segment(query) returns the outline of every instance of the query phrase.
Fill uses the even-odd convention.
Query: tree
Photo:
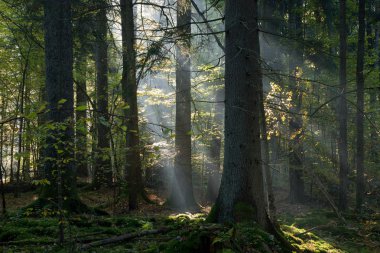
[[[94,179],[93,183],[94,187],[108,186],[112,185],[112,170],[110,152],[110,134],[109,123],[108,100],[108,53],[107,32],[108,28],[107,21],[107,10],[108,6],[106,0],[96,0],[98,11],[95,18],[96,20],[96,29],[95,33],[96,39],[95,51],[96,73],[96,129],[97,133],[96,162],[94,170]]]
[[[356,78],[357,86],[357,101],[356,124],[357,137],[356,144],[356,168],[357,172],[356,193],[356,209],[361,212],[364,196],[365,191],[364,178],[364,72],[363,74],[364,68],[365,42],[365,0],[359,0],[359,14],[358,12],[359,26],[358,40],[357,61]]]
[[[225,8],[226,41],[225,92],[225,144],[224,167],[221,184],[217,200],[210,215],[210,219],[220,222],[237,221],[247,219],[257,221],[263,228],[268,228],[268,217],[266,211],[266,203],[264,193],[263,171],[262,167],[261,156],[259,114],[260,116],[259,105],[260,101],[259,94],[262,85],[260,60],[260,51],[257,16],[257,1],[227,0]]]
[[[138,121],[139,123],[137,97],[137,90],[138,86],[136,78],[136,59],[134,25],[133,0],[120,0],[122,26],[123,70],[122,79],[123,99],[125,104],[126,118],[126,172],[128,180],[129,204],[129,209],[133,210],[138,208],[138,195],[143,193],[143,188],[141,168],[139,130]]]
[[[175,160],[173,177],[171,187],[171,194],[168,200],[168,204],[172,207],[178,209],[189,210],[197,208],[193,193],[191,154],[192,156],[191,143],[191,71],[190,50],[191,40],[190,42],[191,28],[191,0],[177,0],[177,25],[178,39],[176,42],[176,108],[175,131]]]
[[[346,99],[347,87],[346,65],[347,51],[347,35],[346,12],[346,0],[340,0],[340,12],[339,21],[340,19],[339,28],[340,33],[339,40],[339,57],[340,61],[339,70],[339,94],[340,94],[337,112],[338,114],[337,116],[339,124],[338,150],[339,152],[339,178],[340,182],[339,189],[339,200],[338,205],[340,210],[343,211],[347,209],[347,199],[348,177],[348,158],[347,135],[347,103]]]
[[[46,0],[44,4],[45,18],[45,51],[46,73],[46,92],[47,102],[46,123],[47,135],[45,139],[44,150],[44,173],[48,182],[44,184],[39,199],[35,205],[40,207],[46,205],[52,206],[53,209],[59,209],[63,208],[70,211],[83,211],[84,206],[79,200],[76,189],[75,165],[73,160],[74,142],[74,133],[73,126],[74,114],[73,105],[74,95],[72,70],[73,64],[71,12],[71,0],[63,0],[58,2],[54,0]]]
[[[302,73],[303,57],[302,46],[298,43],[293,42],[291,46],[291,52],[289,56],[289,67],[290,77],[289,84],[292,95],[292,105],[289,123],[290,140],[289,143],[289,181],[290,185],[289,200],[291,203],[302,202],[304,198],[303,161],[302,153],[303,154],[302,142],[303,128],[302,117],[300,116],[300,112],[302,104],[302,93],[299,80],[298,79]],[[290,37],[300,39],[302,38],[302,14],[303,0],[289,0],[289,25]]]
[[[87,178],[89,175],[88,169],[87,134],[87,114],[88,110],[87,105],[88,101],[87,92],[88,66],[88,51],[89,45],[88,45],[89,21],[86,17],[80,16],[76,22],[76,30],[74,30],[74,35],[77,39],[75,55],[75,78],[76,107],[75,120],[76,124],[75,128],[76,144],[76,162],[77,166],[76,175],[81,178]],[[83,9],[78,4],[77,11],[78,12]],[[83,4],[83,1],[79,1],[80,4]]]
[[[211,140],[210,149],[210,162],[208,163],[209,177],[208,175],[207,190],[206,197],[208,201],[215,201],[218,195],[219,188],[220,184],[220,178],[221,158],[222,136],[223,117],[224,105],[222,101],[224,101],[224,87],[218,87],[215,93],[215,98],[214,115]]]

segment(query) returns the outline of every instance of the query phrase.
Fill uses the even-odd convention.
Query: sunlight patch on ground
[[[286,236],[297,242],[297,246],[300,250],[308,252],[314,252],[319,253],[317,252],[338,253],[342,253],[346,252],[336,248],[332,244],[327,241],[304,229],[296,227],[295,225],[281,225],[282,229]]]

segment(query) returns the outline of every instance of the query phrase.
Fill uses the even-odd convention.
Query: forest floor
[[[163,206],[163,200],[154,193],[149,193],[149,197],[158,204],[141,203],[139,211],[127,212],[127,206],[121,197],[118,201],[113,197],[117,195],[113,190],[104,190],[100,191],[81,191],[80,195],[83,202],[90,206],[105,210],[111,215],[107,216],[81,215],[72,215],[60,221],[47,210],[41,213],[41,217],[30,217],[24,214],[20,214],[19,210],[36,199],[37,195],[33,192],[22,193],[18,199],[9,194],[6,196],[9,214],[7,218],[0,219],[0,252],[138,252],[151,253],[155,252],[182,253],[200,252],[198,253],[217,252],[230,253],[285,252],[274,237],[260,230],[254,223],[244,223],[224,226],[215,224],[209,224],[204,220],[211,207],[205,205],[200,213],[176,213]],[[380,253],[380,217],[378,213],[359,218],[355,215],[346,214],[346,224],[341,224],[333,212],[327,209],[318,209],[303,205],[292,205],[288,204],[283,194],[278,194],[277,209],[281,228],[290,242],[302,252],[319,252],[338,253],[342,252],[363,253]],[[64,245],[59,245],[57,240],[60,223],[64,226],[65,241]]]

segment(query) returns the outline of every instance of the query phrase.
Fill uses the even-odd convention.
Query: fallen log
[[[110,244],[117,243],[128,240],[149,235],[164,233],[169,231],[172,229],[166,228],[160,228],[162,229],[157,229],[140,231],[121,235],[108,238],[101,240],[82,245],[79,249],[84,250],[94,247],[102,246]]]

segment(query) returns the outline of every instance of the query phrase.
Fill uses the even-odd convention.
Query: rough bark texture
[[[340,0],[340,23],[339,27],[340,33],[340,45],[339,49],[340,51],[339,55],[340,57],[339,78],[340,84],[339,91],[340,95],[338,107],[337,111],[338,115],[337,114],[339,125],[338,150],[339,152],[339,178],[340,182],[339,189],[339,199],[338,206],[341,211],[347,210],[347,206],[348,170],[348,159],[347,136],[347,103],[346,99],[347,85],[346,69],[347,47],[347,35],[346,12],[346,0]]]
[[[357,135],[356,152],[356,163],[357,174],[356,187],[356,207],[359,212],[362,208],[365,190],[364,181],[364,75],[363,71],[364,67],[365,41],[365,0],[359,0],[359,27],[358,40],[357,63],[356,75],[357,87],[357,103],[356,126]]]
[[[136,65],[135,37],[134,32],[134,23],[133,0],[121,0],[122,35],[123,41],[123,71],[122,82],[123,96],[124,102],[129,106],[126,110],[126,124],[127,128],[126,139],[126,172],[128,181],[129,197],[129,210],[138,209],[138,195],[143,193],[141,166],[139,139],[138,114],[137,94]]]
[[[290,76],[289,85],[292,92],[292,105],[289,123],[289,131],[290,135],[289,148],[289,201],[292,203],[303,202],[304,198],[303,161],[303,148],[302,143],[303,125],[302,118],[299,114],[302,106],[302,93],[299,80],[296,79],[301,74],[303,61],[302,48],[299,43],[293,43],[290,55],[289,56],[289,66]],[[303,0],[291,0],[289,8],[289,30],[291,37],[302,39],[302,20]]]
[[[257,17],[257,1],[227,0],[225,4],[226,48],[225,89],[225,146],[224,167],[219,195],[209,219],[214,219],[219,222],[230,222],[244,220],[256,220],[265,230],[269,227],[264,190],[263,174],[261,158],[260,132],[259,117],[259,92],[261,88],[260,50]]]
[[[71,204],[78,199],[76,189],[76,180],[74,171],[73,154],[74,133],[73,128],[73,86],[72,67],[73,61],[72,42],[71,19],[71,0],[65,0],[58,1],[53,0],[45,0],[44,8],[45,12],[45,50],[46,72],[46,89],[48,108],[46,116],[46,120],[50,126],[47,134],[44,152],[44,172],[45,176],[50,183],[44,186],[39,202],[50,202],[56,208],[54,204],[63,201],[62,206],[70,209],[77,208]]]
[[[112,185],[112,169],[110,153],[110,136],[108,106],[108,58],[107,51],[108,47],[107,38],[107,32],[108,28],[107,21],[107,2],[104,0],[97,0],[96,2],[99,9],[96,17],[96,47],[95,51],[96,71],[97,75],[96,80],[96,94],[97,108],[96,116],[97,114],[96,124],[97,136],[96,159],[96,163],[94,169],[94,179],[93,183],[94,187],[108,186]]]
[[[191,63],[190,59],[191,9],[191,4],[190,0],[177,0],[177,23],[179,39],[176,44],[176,115],[175,138],[175,152],[176,150],[173,178],[172,181],[171,194],[168,200],[168,205],[175,209],[190,210],[197,207],[193,194],[191,158],[192,153],[191,148]]]

